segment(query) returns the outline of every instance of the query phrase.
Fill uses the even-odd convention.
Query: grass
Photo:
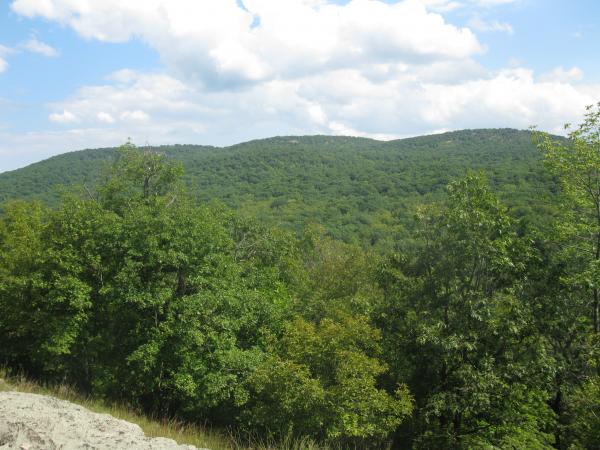
[[[139,425],[148,437],[164,437],[172,439],[181,444],[190,444],[200,448],[207,448],[213,450],[324,450],[328,448],[316,444],[310,438],[290,438],[279,442],[258,438],[248,442],[233,432],[225,432],[208,428],[171,419],[158,419],[146,416],[126,406],[108,402],[102,399],[94,398],[81,394],[70,386],[65,384],[51,385],[44,385],[31,380],[21,375],[13,375],[7,370],[0,368],[0,391],[13,391],[48,395],[80,405],[94,412],[108,414],[114,417]]]

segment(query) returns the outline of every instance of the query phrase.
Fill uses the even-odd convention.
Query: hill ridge
[[[399,230],[411,220],[415,205],[437,199],[444,194],[444,187],[451,179],[462,176],[469,170],[484,171],[492,187],[518,216],[534,216],[545,213],[544,199],[550,194],[552,181],[543,169],[540,155],[531,140],[531,131],[502,128],[498,129],[472,129],[387,141],[345,136],[279,136],[222,147],[183,144],[153,147],[182,162],[185,170],[184,180],[193,196],[200,201],[216,200],[269,223],[299,229],[314,221],[324,224],[333,236],[349,241],[377,243],[392,230]],[[101,166],[115,154],[115,148],[99,148],[65,153],[17,170],[0,174],[0,202],[17,198],[38,199],[52,206],[60,198],[56,186],[84,184],[93,189]]]
[[[360,136],[342,135],[325,135],[321,134],[309,135],[278,135],[269,137],[252,139],[229,145],[223,146],[203,144],[182,144],[178,143],[143,146],[152,149],[156,149],[186,147],[216,149],[225,149],[242,146],[249,144],[288,139],[320,138],[339,139],[352,139],[382,143],[395,143],[405,141],[462,133],[488,131],[505,131],[530,133],[530,131],[507,127],[503,128],[481,128],[454,130],[437,133],[434,133],[388,140],[384,140]],[[0,178],[5,174],[19,171],[26,168],[46,162],[53,159],[82,152],[97,151],[112,151],[119,147],[91,147],[87,148],[66,151],[32,163],[22,167],[0,172]]]

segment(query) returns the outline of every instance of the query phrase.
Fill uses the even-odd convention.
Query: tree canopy
[[[543,168],[541,155],[536,149],[529,132],[506,129],[493,130],[467,130],[386,142],[339,136],[280,137],[254,141],[223,148],[184,145],[149,148],[181,163],[185,170],[181,181],[194,199],[205,202],[216,200],[265,224],[279,226],[298,233],[313,222],[321,224],[330,236],[343,241],[377,249],[381,254],[398,241],[410,238],[415,208],[420,204],[443,200],[447,183],[466,174],[466,168],[485,171],[492,190],[519,216],[540,224],[546,223],[553,214],[552,199],[555,186],[551,176]],[[59,185],[79,185],[83,194],[104,181],[103,166],[118,156],[118,149],[95,149],[64,154],[16,171],[0,174],[0,202],[16,198],[38,199],[47,205],[56,206],[60,199]]]
[[[285,216],[293,190],[272,194],[285,187],[282,179],[251,199],[239,195],[230,206],[216,200],[229,198],[225,186],[219,198],[207,180],[202,195],[186,186],[187,164],[171,153],[125,144],[93,182],[65,191],[54,204],[25,199],[6,201],[0,216],[0,364],[47,382],[68,382],[89,395],[128,403],[152,415],[228,428],[242,436],[259,436],[272,442],[308,438],[333,448],[496,449],[597,449],[600,436],[600,334],[598,330],[600,200],[598,169],[600,108],[590,108],[584,122],[565,139],[533,133],[547,169],[515,168],[515,181],[526,171],[532,184],[507,206],[503,200],[508,191],[489,170],[466,170],[460,157],[442,187],[431,184],[411,207],[413,217],[398,220],[396,193],[408,178],[391,185],[401,171],[390,167],[387,180],[370,166],[400,164],[374,142],[359,140],[369,158],[351,160],[343,171],[327,156],[344,152],[339,147],[319,155],[321,169],[333,177],[314,199],[319,208],[335,199],[338,212],[313,216],[305,209],[293,227],[274,225],[275,210]],[[345,213],[364,210],[385,220],[389,228],[374,220],[364,222],[365,236],[382,232],[378,247],[346,236],[331,225]],[[240,157],[233,148],[217,155],[225,176],[253,177],[234,164]],[[379,196],[342,197],[347,187],[377,190],[388,182],[390,203]],[[247,153],[257,168],[280,144],[274,140]],[[335,177],[354,164],[365,164],[366,172],[352,172],[361,182],[335,184]],[[535,220],[516,204],[540,207]],[[418,160],[419,142],[401,158]],[[547,191],[544,208],[539,198],[525,198]],[[258,178],[247,186],[262,186],[269,178]],[[302,145],[317,154],[323,142],[311,149],[309,139]],[[304,158],[288,149],[288,157]]]

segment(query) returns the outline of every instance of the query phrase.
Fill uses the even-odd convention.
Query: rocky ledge
[[[35,450],[63,450],[86,449],[109,450],[124,449],[139,450],[143,449],[162,450],[198,450],[193,445],[180,445],[171,439],[146,437],[138,425],[117,419],[109,415],[92,412],[81,406],[48,396],[16,392],[0,392],[0,449]]]

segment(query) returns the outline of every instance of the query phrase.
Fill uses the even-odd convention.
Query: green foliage
[[[381,292],[376,282],[375,275],[375,269],[378,259],[375,255],[354,245],[344,243],[333,239],[327,235],[323,227],[316,225],[305,228],[300,246],[301,250],[302,266],[298,288],[300,299],[298,311],[305,317],[315,321],[341,310],[356,314],[368,315],[372,312],[373,308],[381,299]]]
[[[566,281],[574,287],[590,291],[592,302],[591,314],[595,332],[600,334],[600,102],[595,109],[591,105],[587,109],[585,119],[580,126],[569,134],[569,140],[565,142],[555,140],[545,133],[537,133],[538,146],[543,151],[546,165],[559,180],[563,189],[563,201],[557,238],[565,245],[565,251],[574,269]]]
[[[139,150],[127,145],[96,192],[87,190],[84,197],[66,196],[59,207],[50,211],[33,202],[8,205],[0,226],[0,257],[3,262],[0,286],[0,360],[14,367],[23,367],[37,375],[58,380],[66,379],[95,395],[129,402],[155,414],[173,415],[217,425],[258,426],[276,436],[307,435],[335,442],[372,439],[382,443],[410,410],[409,394],[401,390],[391,395],[376,385],[386,366],[377,359],[378,331],[369,328],[367,316],[340,315],[336,320],[313,325],[300,317],[302,299],[309,292],[303,273],[309,264],[298,255],[301,244],[287,233],[262,226],[251,220],[241,218],[218,205],[195,205],[185,198],[176,182],[180,167],[159,154]],[[311,356],[301,355],[303,337],[315,341]],[[336,273],[338,266],[319,263],[326,273]],[[281,417],[263,412],[280,407]],[[332,359],[326,366],[323,351]],[[347,248],[348,255],[356,255],[357,250]]]
[[[420,218],[420,247],[411,255],[390,261],[381,274],[382,282],[386,289],[386,301],[381,311],[381,322],[386,334],[386,351],[396,379],[406,379],[417,400],[417,411],[408,442],[419,448],[481,448],[499,446],[508,441],[519,448],[546,448],[552,439],[542,432],[552,414],[543,401],[545,392],[536,390],[536,380],[539,376],[538,339],[531,331],[532,310],[521,298],[521,284],[529,251],[527,242],[518,237],[504,208],[490,192],[481,176],[470,175],[449,185],[449,202],[442,208],[423,211]]]
[[[104,177],[98,193],[98,200],[101,205],[119,213],[123,213],[126,207],[131,208],[132,203],[156,201],[162,199],[171,203],[176,199],[175,185],[184,173],[181,164],[167,160],[164,154],[150,151],[137,151],[133,145],[129,143],[121,147],[114,162]],[[171,199],[166,195],[171,194]]]
[[[590,108],[583,124],[565,140],[537,134],[549,172],[545,171],[528,133],[509,130],[468,131],[389,142],[329,137],[275,138],[222,149],[179,146],[139,150],[129,143],[122,148],[68,154],[0,177],[1,198],[40,197],[47,203],[18,200],[4,203],[0,217],[0,363],[47,381],[70,382],[87,394],[139,408],[152,415],[234,429],[243,436],[282,442],[320,442],[339,448],[490,449],[598,448],[600,340],[597,327],[600,218],[598,112]],[[61,182],[81,185],[57,197],[47,188]]]
[[[377,378],[388,370],[376,357],[380,354],[380,332],[368,324],[368,318],[341,314],[336,320],[326,318],[316,325],[299,318],[288,324],[276,347],[274,356],[266,360],[263,365],[254,375],[252,382],[258,405],[247,412],[249,425],[265,427],[279,434],[300,434],[315,435],[324,440],[337,440],[349,445],[375,445],[382,442],[412,410],[412,400],[405,386],[399,385],[391,395],[377,386]],[[275,429],[272,417],[276,418]]]
[[[205,202],[217,199],[230,207],[270,225],[279,225],[298,233],[312,222],[321,223],[329,234],[348,243],[356,243],[385,252],[400,238],[405,239],[413,222],[414,208],[421,203],[444,198],[444,186],[454,178],[464,176],[466,168],[485,171],[493,189],[513,210],[514,214],[539,224],[544,222],[552,213],[551,199],[552,179],[543,169],[540,156],[532,143],[529,132],[505,129],[495,130],[470,130],[385,142],[359,138],[323,136],[301,137],[281,137],[255,141],[224,148],[196,146],[164,146],[155,149],[167,158],[181,163],[185,169],[183,180],[193,197]],[[36,198],[52,205],[58,204],[59,196],[58,185],[78,185],[91,191],[104,179],[102,167],[107,162],[119,157],[116,149],[96,149],[64,154],[19,170],[0,174],[0,201],[16,198]],[[128,180],[119,173],[112,181]],[[137,193],[141,192],[143,184],[137,184]]]
[[[599,401],[594,392],[600,359],[600,273],[598,269],[600,265],[600,105],[588,107],[584,121],[570,133],[568,141],[558,141],[543,133],[536,133],[538,147],[542,150],[547,168],[560,182],[560,209],[557,220],[538,243],[542,258],[539,265],[532,270],[532,291],[529,295],[536,299],[538,311],[537,326],[546,339],[546,350],[552,367],[552,397],[549,403],[557,417],[557,426],[554,432],[557,448],[594,448],[594,411],[593,403]]]
[[[570,400],[566,409],[567,423],[563,431],[565,435],[564,439],[571,449],[596,449],[600,448],[600,377],[594,376],[589,378],[576,389],[572,394]]]

